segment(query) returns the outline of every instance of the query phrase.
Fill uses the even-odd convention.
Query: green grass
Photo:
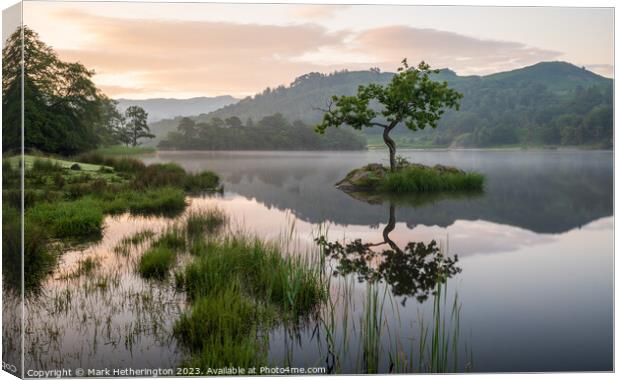
[[[3,283],[15,289],[20,289],[22,284],[22,253],[23,257],[24,286],[27,291],[37,289],[41,279],[53,269],[57,261],[58,254],[48,244],[48,237],[45,229],[28,219],[25,220],[25,228],[24,232],[25,238],[23,250],[21,243],[21,220],[19,210],[11,207],[4,206],[2,221],[2,265]]]
[[[162,279],[167,276],[169,270],[175,262],[176,258],[175,252],[171,249],[162,245],[152,247],[142,255],[138,263],[138,271],[141,276],[145,278],[151,278]]]
[[[216,232],[226,223],[227,219],[226,215],[220,208],[209,208],[211,209],[190,212],[187,217],[186,224],[186,232],[190,240],[193,240],[204,235],[205,233],[212,234]]]
[[[185,238],[181,229],[175,226],[167,228],[162,235],[153,243],[153,247],[163,247],[169,249],[173,251],[181,251],[185,249],[186,245]]]
[[[283,257],[282,253],[275,247],[257,240],[243,237],[227,237],[221,242],[205,245],[205,252],[197,252],[199,257],[193,262],[188,265],[178,279],[180,283],[187,292],[190,299],[197,299],[202,296],[208,296],[210,292],[222,290],[227,287],[232,278],[237,276],[245,292],[266,300],[276,305],[287,314],[300,315],[311,311],[324,298],[324,290],[321,286],[319,275],[316,270],[309,270],[307,265],[300,259],[293,257]]]
[[[384,179],[379,183],[378,188],[380,191],[392,193],[415,193],[426,192],[449,191],[479,191],[483,189],[484,180],[484,176],[478,173],[442,172],[433,168],[423,168],[412,166],[397,171],[388,173]]]
[[[133,147],[129,146],[117,145],[115,146],[102,147],[92,151],[95,153],[111,156],[125,156],[132,155],[151,154],[156,153],[156,148],[152,147],[145,147],[139,146]]]
[[[78,238],[87,237],[100,234],[102,230],[103,212],[100,203],[90,198],[84,198],[73,201],[67,201],[37,204],[26,211],[26,218],[31,221],[45,228],[52,237],[57,238]]]
[[[160,215],[173,216],[182,212],[186,208],[185,197],[185,193],[177,188],[166,187],[150,189],[141,192],[137,191],[130,191],[126,190],[119,193],[105,193],[100,197],[105,212],[115,214],[121,213],[129,211],[133,214],[142,215]]]
[[[266,363],[266,336],[270,328],[278,319],[295,320],[317,309],[327,294],[326,284],[320,279],[319,267],[297,257],[285,257],[275,246],[243,236],[233,236],[192,245],[195,260],[175,274],[177,286],[186,291],[191,307],[177,322],[174,329],[175,335],[193,353],[189,364],[205,367],[238,366],[254,366]]]

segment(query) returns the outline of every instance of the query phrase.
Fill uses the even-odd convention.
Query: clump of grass
[[[11,287],[20,288],[22,281],[22,252],[23,256],[24,288],[28,291],[38,288],[41,281],[53,268],[57,260],[57,255],[49,246],[46,230],[29,218],[24,219],[24,245],[22,251],[21,230],[21,219],[19,210],[4,205],[2,221],[2,264],[3,282]]]
[[[174,330],[180,341],[194,353],[190,364],[204,366],[240,366],[266,363],[266,330],[279,318],[287,319],[291,317],[295,320],[317,308],[326,295],[325,283],[321,280],[319,268],[297,257],[285,257],[275,246],[243,236],[236,236],[206,242],[202,238],[189,249],[197,258],[175,275],[176,286],[186,291],[192,306],[177,323]]]
[[[324,292],[319,274],[316,270],[309,269],[301,259],[294,257],[283,257],[282,253],[275,247],[264,243],[259,240],[242,237],[229,237],[218,243],[212,243],[207,254],[202,254],[193,262],[188,265],[178,279],[187,292],[190,299],[196,299],[202,296],[208,296],[210,291],[217,291],[225,289],[231,281],[231,276],[237,276],[245,291],[275,304],[285,313],[295,315],[301,315],[310,311],[320,303],[324,296]]]
[[[148,166],[143,170],[137,172],[134,181],[135,188],[148,188],[168,186],[182,188],[187,191],[192,192],[199,192],[214,191],[218,189],[219,182],[219,178],[214,172],[206,171],[196,174],[187,173],[182,167],[174,163],[165,163],[161,164],[153,164]]]
[[[165,188],[150,189],[142,192],[134,191],[124,191],[115,193],[111,192],[106,193],[100,196],[103,201],[103,206],[106,212],[116,214],[128,211],[134,214],[145,215],[175,215],[183,211],[186,206],[184,192],[179,189],[167,187]]]
[[[180,228],[174,226],[169,228],[153,243],[153,247],[163,247],[175,251],[182,251],[186,246],[185,238]]]
[[[61,172],[65,169],[57,162],[49,159],[39,158],[35,158],[32,164],[31,171],[37,172],[41,173],[48,174],[56,172]]]
[[[138,271],[141,276],[145,278],[151,278],[162,279],[166,277],[170,268],[175,263],[176,256],[173,250],[164,246],[154,246],[145,252],[141,257],[138,263]]]
[[[181,212],[186,208],[185,195],[182,190],[166,187],[163,188],[153,189],[140,194],[136,193],[132,194],[129,201],[129,211],[135,214],[150,214],[173,215]]]
[[[416,166],[413,165],[393,172],[389,172],[379,184],[379,190],[386,192],[399,193],[408,193],[438,191],[482,191],[484,182],[484,176],[478,173],[467,173],[456,171],[443,171],[435,168]]]
[[[260,342],[255,338],[260,324],[269,324],[269,313],[246,297],[242,296],[238,284],[232,283],[225,289],[208,297],[202,297],[195,302],[189,311],[182,315],[173,328],[174,333],[182,343],[193,351],[200,354],[194,356],[193,364],[208,367],[232,365],[236,366],[264,364],[266,358],[260,347]]]
[[[102,230],[103,212],[100,203],[90,198],[82,198],[71,202],[63,201],[64,202],[42,203],[38,204],[27,210],[27,218],[47,229],[52,237],[61,238],[78,238],[96,235],[100,235]]]
[[[227,220],[226,214],[220,208],[209,208],[211,209],[190,212],[186,221],[186,232],[191,241],[199,237],[203,236],[203,234],[207,233],[211,234],[216,232],[223,227]]]
[[[184,185],[185,190],[189,192],[198,192],[213,191],[218,189],[219,184],[220,180],[218,175],[210,171],[205,171],[195,174],[187,174]]]

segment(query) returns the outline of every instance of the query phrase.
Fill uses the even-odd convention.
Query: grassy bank
[[[220,191],[219,177],[213,172],[189,173],[176,164],[160,164],[146,165],[138,160],[125,157],[108,157],[95,152],[79,156],[65,159],[28,155],[24,157],[24,176],[25,236],[27,243],[25,249],[25,261],[30,264],[25,266],[27,284],[34,285],[41,278],[43,271],[57,254],[43,253],[54,248],[49,242],[58,239],[66,245],[71,242],[101,238],[104,215],[128,212],[132,214],[174,216],[182,212],[186,208],[185,198],[187,193]],[[20,157],[3,158],[3,198],[5,215],[19,214],[21,203]],[[10,264],[20,256],[19,233],[7,233],[20,226],[12,226],[14,222],[4,217],[3,229],[7,231],[4,239],[6,268],[15,268]]]

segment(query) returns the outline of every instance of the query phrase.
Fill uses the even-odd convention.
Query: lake
[[[333,185],[353,169],[372,162],[387,163],[387,151],[339,152],[161,152],[143,159],[146,163],[175,162],[190,171],[213,170],[222,177],[224,189],[223,195],[189,198],[190,210],[217,206],[227,213],[234,228],[275,241],[286,241],[288,252],[304,254],[318,250],[314,239],[323,235],[327,241],[345,244],[358,239],[380,254],[360,267],[334,257],[326,262],[327,271],[337,271],[329,289],[335,303],[329,316],[293,328],[279,327],[269,335],[269,361],[277,366],[324,367],[334,372],[359,373],[368,359],[362,351],[369,296],[376,295],[382,309],[377,347],[380,354],[376,364],[379,372],[394,370],[430,371],[419,359],[425,355],[424,336],[433,331],[434,318],[445,318],[449,371],[497,372],[508,371],[611,371],[613,367],[613,152],[604,151],[400,150],[399,154],[416,163],[452,165],[486,174],[485,190],[480,194],[441,194],[369,200],[350,196]],[[103,240],[64,254],[57,272],[45,282],[41,295],[32,296],[27,306],[27,326],[39,326],[54,333],[32,332],[29,345],[43,347],[27,355],[28,368],[51,368],[59,364],[89,368],[130,366],[137,367],[177,366],[185,356],[170,333],[171,327],[185,307],[184,298],[170,282],[152,284],[139,278],[126,262],[135,262],[136,251],[123,261],[110,251],[122,237],[146,227],[159,230],[171,221],[164,218],[121,216],[107,217]],[[429,278],[433,268],[403,254],[410,249],[428,257],[439,254],[457,259],[439,299]],[[93,279],[73,279],[65,276],[85,254],[101,258],[106,286],[97,286]]]

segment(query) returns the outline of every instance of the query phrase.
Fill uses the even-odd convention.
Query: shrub
[[[143,278],[154,278],[163,279],[167,275],[170,268],[175,261],[175,255],[172,250],[164,246],[154,246],[145,252],[141,257],[138,264],[138,271]]]

